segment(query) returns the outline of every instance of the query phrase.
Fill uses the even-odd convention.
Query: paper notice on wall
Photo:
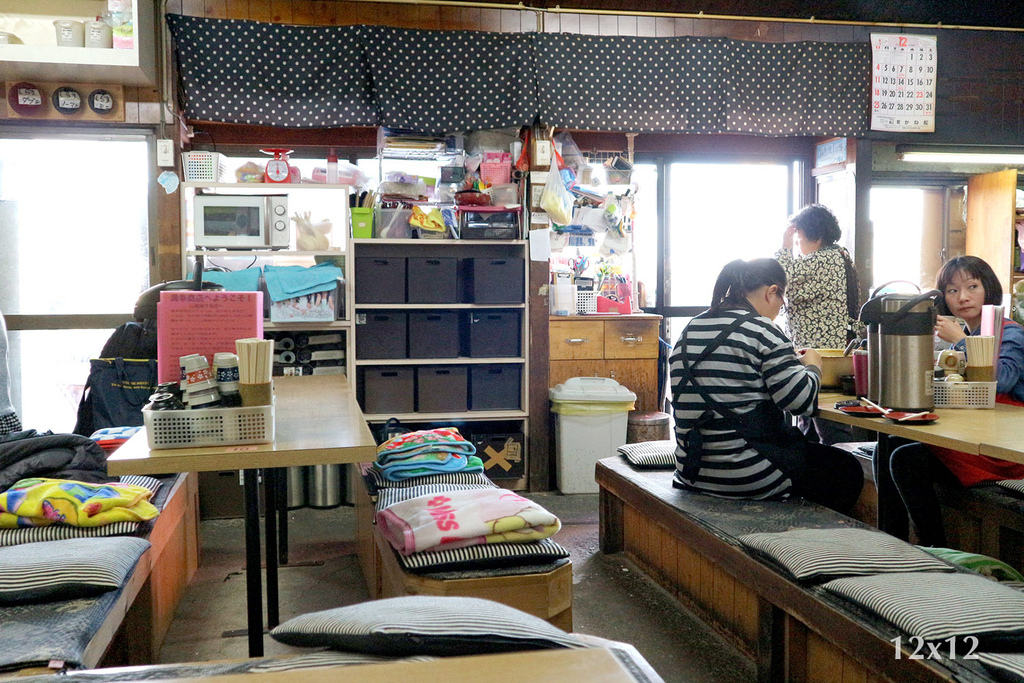
[[[205,356],[212,368],[214,354],[218,352],[235,353],[235,339],[263,338],[263,313],[262,292],[196,291],[163,291],[157,306],[158,374],[160,382],[178,381],[180,377],[179,357],[194,353]]]
[[[872,53],[872,105],[871,130],[903,132],[935,132],[935,98],[937,71],[936,37],[920,35],[871,33]]]

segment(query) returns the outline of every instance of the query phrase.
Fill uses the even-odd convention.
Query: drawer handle
[[[588,343],[590,339],[584,338],[570,338],[565,339],[565,343],[570,344],[581,344]]]
[[[643,339],[644,338],[640,335],[621,336],[620,339],[623,343],[633,345],[640,343],[642,343]]]

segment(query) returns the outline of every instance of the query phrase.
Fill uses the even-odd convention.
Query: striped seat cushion
[[[1024,479],[1015,479],[1013,480],[1002,480],[995,482],[1001,487],[1017,495],[1024,496]]]
[[[130,522],[117,522],[99,527],[78,527],[59,523],[41,527],[27,527],[12,529],[0,529],[0,548],[28,543],[65,540],[75,538],[91,538],[132,535],[150,523]],[[121,483],[144,487],[156,494],[161,485],[160,481],[152,477],[139,475],[126,475],[119,478]]]
[[[271,637],[284,644],[302,647],[328,647],[338,650],[397,656],[431,655],[436,656],[454,656],[541,649],[574,648],[585,646],[569,634],[539,618],[503,604],[478,598],[424,596],[414,595],[373,601],[304,615],[290,620],[272,630]]]
[[[842,597],[875,614],[909,635],[919,637],[927,641],[937,641],[953,638],[961,639],[971,636],[977,638],[979,649],[995,651],[1018,650],[1024,645],[1024,594],[976,574],[956,572],[952,573],[901,573],[836,579],[822,585],[824,590]]]
[[[675,440],[665,440],[634,443],[622,445],[617,448],[618,452],[632,465],[640,469],[673,469],[676,464],[675,454],[676,444]]]
[[[882,532],[857,528],[828,528],[824,529],[798,529],[774,533],[757,533],[741,536],[737,539],[746,547],[769,559],[798,580],[810,581],[845,576],[855,576],[891,572],[956,571],[952,566],[916,547]]]
[[[120,587],[134,568],[140,557],[151,546],[147,540],[133,537],[116,537],[112,538],[82,538],[34,543],[29,553],[22,547],[0,548],[0,605],[7,605],[73,599],[95,595]]]
[[[999,681],[1019,683],[1024,683],[1024,654],[1008,654],[986,653],[977,653],[978,658],[985,667],[994,673]]]
[[[378,491],[382,489],[397,489],[424,485],[445,484],[479,484],[494,485],[483,473],[475,472],[454,472],[420,476],[398,481],[388,481],[374,467],[365,469],[364,476],[371,491]]]
[[[428,573],[490,569],[499,569],[508,567],[546,565],[569,558],[571,553],[565,548],[549,538],[538,541],[526,543],[500,543],[486,544],[451,550],[417,552],[407,556],[395,553],[398,560],[404,570],[411,573]]]

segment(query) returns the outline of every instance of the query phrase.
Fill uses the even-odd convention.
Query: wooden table
[[[916,425],[892,423],[881,418],[871,418],[849,415],[833,407],[836,402],[851,400],[855,397],[832,393],[821,393],[819,397],[820,418],[861,427],[878,433],[878,442],[873,460],[873,469],[878,497],[878,528],[891,534],[906,539],[909,531],[907,518],[889,470],[889,461],[892,449],[891,436],[975,454],[984,455],[1024,464],[1024,437],[1021,433],[1021,427],[1024,423],[1024,410],[1017,406],[997,404],[994,409],[974,409],[936,408],[939,419],[931,425]]]
[[[268,444],[149,450],[144,428],[108,458],[107,468],[110,475],[139,474],[147,475],[197,471],[243,470],[245,506],[247,593],[247,622],[250,656],[263,656],[263,630],[258,483],[260,469],[264,469],[268,493],[279,489],[281,467],[356,463],[376,459],[376,444],[346,378],[341,375],[320,376],[275,378],[275,441]],[[265,504],[268,623],[272,629],[279,621],[277,599],[277,496],[267,494]]]

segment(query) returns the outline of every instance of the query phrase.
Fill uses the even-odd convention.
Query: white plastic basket
[[[991,409],[995,407],[996,391],[997,382],[956,382],[934,381],[933,385],[934,395],[934,403],[936,407],[950,408]]]
[[[583,291],[577,290],[577,314],[596,313],[596,304],[597,292],[592,290],[588,291]]]
[[[182,153],[183,176],[186,182],[224,182],[227,178],[227,169],[223,155],[217,152],[199,151]]]
[[[274,441],[274,405],[249,407],[159,411],[142,411],[150,449],[166,449],[232,445],[269,443]]]

